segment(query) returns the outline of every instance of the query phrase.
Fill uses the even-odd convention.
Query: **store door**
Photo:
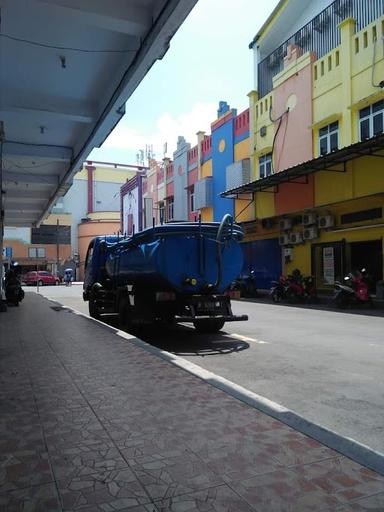
[[[367,272],[370,277],[370,292],[374,294],[376,287],[376,282],[383,279],[383,245],[382,240],[373,240],[375,241],[355,242],[348,244],[348,271],[359,270],[357,269],[366,268]]]

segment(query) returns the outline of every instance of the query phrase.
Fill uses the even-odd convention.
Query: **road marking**
[[[269,342],[241,335],[242,334],[237,334],[233,333],[235,334],[230,334],[225,336],[230,337],[238,339],[242,341],[248,341],[253,342],[259,344],[269,344]]]

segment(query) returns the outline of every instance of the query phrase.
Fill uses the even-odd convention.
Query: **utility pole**
[[[0,312],[3,312],[7,310],[6,304],[5,295],[3,284],[4,275],[3,254],[4,225],[4,205],[3,196],[4,192],[3,187],[3,145],[5,140],[5,136],[4,127],[3,121],[0,121],[0,258],[1,256],[0,263]]]

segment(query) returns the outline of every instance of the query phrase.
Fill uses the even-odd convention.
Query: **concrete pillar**
[[[93,213],[94,191],[93,174],[96,169],[96,167],[92,166],[91,163],[90,164],[86,164],[85,167],[87,171],[87,213]]]

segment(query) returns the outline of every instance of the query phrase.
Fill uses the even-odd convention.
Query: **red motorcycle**
[[[287,292],[287,297],[288,301],[293,302],[312,302],[316,300],[316,290],[313,276],[303,276],[299,269],[295,269],[292,273],[292,275],[288,276],[288,282],[289,286]]]
[[[365,268],[349,273],[344,279],[344,285],[338,281],[335,282],[335,293],[334,300],[337,307],[342,308],[355,305],[359,305],[373,307],[373,302],[368,289],[368,277],[366,269]]]
[[[282,275],[278,281],[273,281],[270,293],[271,297],[274,302],[280,302],[284,300],[291,302],[312,302],[316,300],[316,290],[313,276],[308,276],[304,277],[301,273],[299,269],[295,269],[292,274],[286,277]]]

